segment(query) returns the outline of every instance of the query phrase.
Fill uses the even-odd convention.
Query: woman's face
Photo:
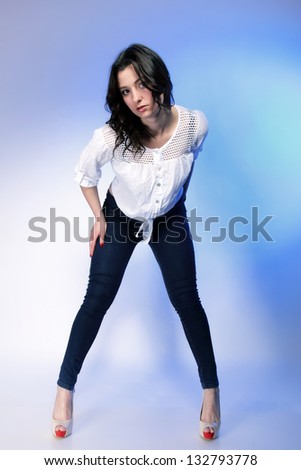
[[[125,103],[131,111],[143,121],[148,118],[153,117],[159,112],[159,106],[154,100],[151,91],[145,87],[134,69],[133,65],[129,65],[123,70],[118,72],[117,76],[119,89]]]

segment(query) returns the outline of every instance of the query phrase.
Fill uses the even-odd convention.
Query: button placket
[[[156,169],[155,184],[155,188],[154,192],[155,200],[156,205],[160,204],[160,202],[162,198],[162,176],[163,178],[162,171],[162,155],[159,149],[154,150],[154,161]]]

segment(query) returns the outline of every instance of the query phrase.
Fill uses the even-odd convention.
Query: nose
[[[132,92],[132,98],[135,103],[139,103],[141,100],[141,92],[140,94],[139,89],[134,89]]]

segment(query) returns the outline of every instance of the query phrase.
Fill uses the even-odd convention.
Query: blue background
[[[208,233],[200,223],[197,230],[203,241],[195,243],[200,296],[208,314],[229,416],[235,413],[235,402],[250,403],[250,409],[271,409],[270,389],[278,389],[284,407],[295,400],[293,391],[300,376],[300,321],[301,145],[301,3],[293,0],[218,1],[188,0],[184,2],[154,0],[148,3],[130,0],[124,1],[18,1],[1,1],[1,59],[0,69],[2,198],[1,203],[1,270],[3,326],[0,333],[3,367],[8,380],[17,380],[12,367],[19,371],[18,380],[30,380],[39,369],[44,388],[54,384],[73,318],[84,296],[89,266],[88,245],[75,240],[72,234],[74,218],[79,217],[82,237],[88,233],[87,218],[91,215],[78,187],[73,180],[75,163],[94,130],[109,118],[104,106],[109,67],[120,50],[133,42],[141,42],[157,51],[164,59],[171,73],[176,103],[185,107],[204,110],[209,122],[209,133],[195,167],[186,206],[204,219],[216,215],[220,221]],[[130,263],[120,290],[82,372],[81,386],[103,380],[101,387],[114,395],[108,384],[125,376],[123,397],[129,382],[148,390],[163,380],[185,384],[184,398],[193,402],[199,392],[195,365],[178,320],[167,298],[158,268],[147,246],[139,246]],[[236,216],[245,217],[250,224],[236,226],[237,237],[246,232],[248,239],[240,244],[228,238],[217,244],[211,239]],[[251,207],[259,207],[259,221],[268,215],[273,216],[266,229],[274,241],[251,239]],[[49,213],[51,207],[71,222],[71,241],[66,243],[63,223],[57,223],[56,243],[49,241]],[[28,242],[28,236],[36,236],[27,225],[36,216],[44,217],[48,238],[42,243]],[[112,177],[111,169],[107,166],[99,188],[102,201]],[[10,397],[3,388],[3,403],[9,403]],[[289,414],[300,413],[300,406]],[[241,445],[248,449],[248,440]],[[8,439],[7,447],[15,445]],[[241,393],[243,382],[247,390]]]

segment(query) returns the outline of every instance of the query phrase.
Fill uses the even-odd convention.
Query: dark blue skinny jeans
[[[118,207],[112,194],[108,192],[103,207],[104,214],[107,222],[107,231],[103,248],[97,241],[91,261],[88,286],[84,300],[73,323],[66,351],[61,368],[57,385],[69,390],[73,389],[85,358],[97,334],[105,314],[111,305],[116,295],[122,280],[127,265],[135,247],[142,239],[142,235],[135,236],[142,222],[127,217]],[[197,288],[194,250],[187,219],[183,196],[168,213],[155,219],[152,236],[149,244],[160,267],[168,294],[172,304],[179,315],[184,331],[197,365],[202,388],[213,388],[218,386],[218,379],[209,326],[205,312],[199,298]]]

